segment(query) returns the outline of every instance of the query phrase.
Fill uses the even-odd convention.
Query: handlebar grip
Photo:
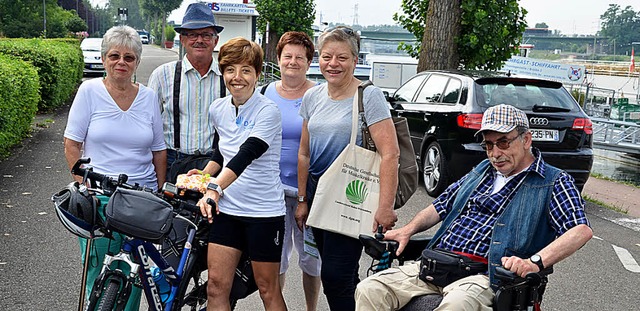
[[[181,209],[183,209],[193,213],[200,214],[200,208],[196,205],[190,204],[185,202],[181,202]]]
[[[206,202],[214,209],[216,208],[216,203],[213,199],[209,198],[208,198]]]

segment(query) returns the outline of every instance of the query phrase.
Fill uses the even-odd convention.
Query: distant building
[[[550,29],[546,28],[526,28],[523,34],[523,36],[527,37],[536,36],[548,36],[552,35],[552,31]]]

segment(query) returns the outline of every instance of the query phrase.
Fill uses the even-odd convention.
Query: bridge
[[[632,122],[621,121],[601,118],[591,117],[593,124],[593,145],[596,148],[638,155],[640,155],[640,125],[636,123]]]

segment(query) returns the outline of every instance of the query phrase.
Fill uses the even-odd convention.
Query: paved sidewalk
[[[638,188],[620,183],[593,177],[590,177],[587,182],[582,192],[583,196],[602,202],[609,206],[615,207],[623,211],[627,211],[627,216],[640,217],[640,188]]]

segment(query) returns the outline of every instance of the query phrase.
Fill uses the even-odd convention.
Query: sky
[[[520,5],[526,9],[528,13],[525,19],[530,27],[534,27],[536,23],[545,22],[553,30],[560,30],[561,34],[567,35],[576,34],[593,34],[599,29],[599,16],[606,11],[611,2],[620,5],[623,9],[627,6],[631,6],[634,11],[640,11],[640,1],[636,0],[562,0],[558,1],[542,0],[520,0]],[[328,22],[347,24],[352,24],[357,14],[357,20],[360,25],[394,24],[392,17],[394,12],[400,12],[401,0],[315,0],[317,17],[315,22],[319,24],[320,14],[323,21]],[[198,2],[194,0],[184,0],[182,6],[171,14],[169,19],[180,23],[188,4]],[[90,0],[92,4],[108,2],[106,0]],[[227,0],[223,2],[241,3],[241,0]]]

